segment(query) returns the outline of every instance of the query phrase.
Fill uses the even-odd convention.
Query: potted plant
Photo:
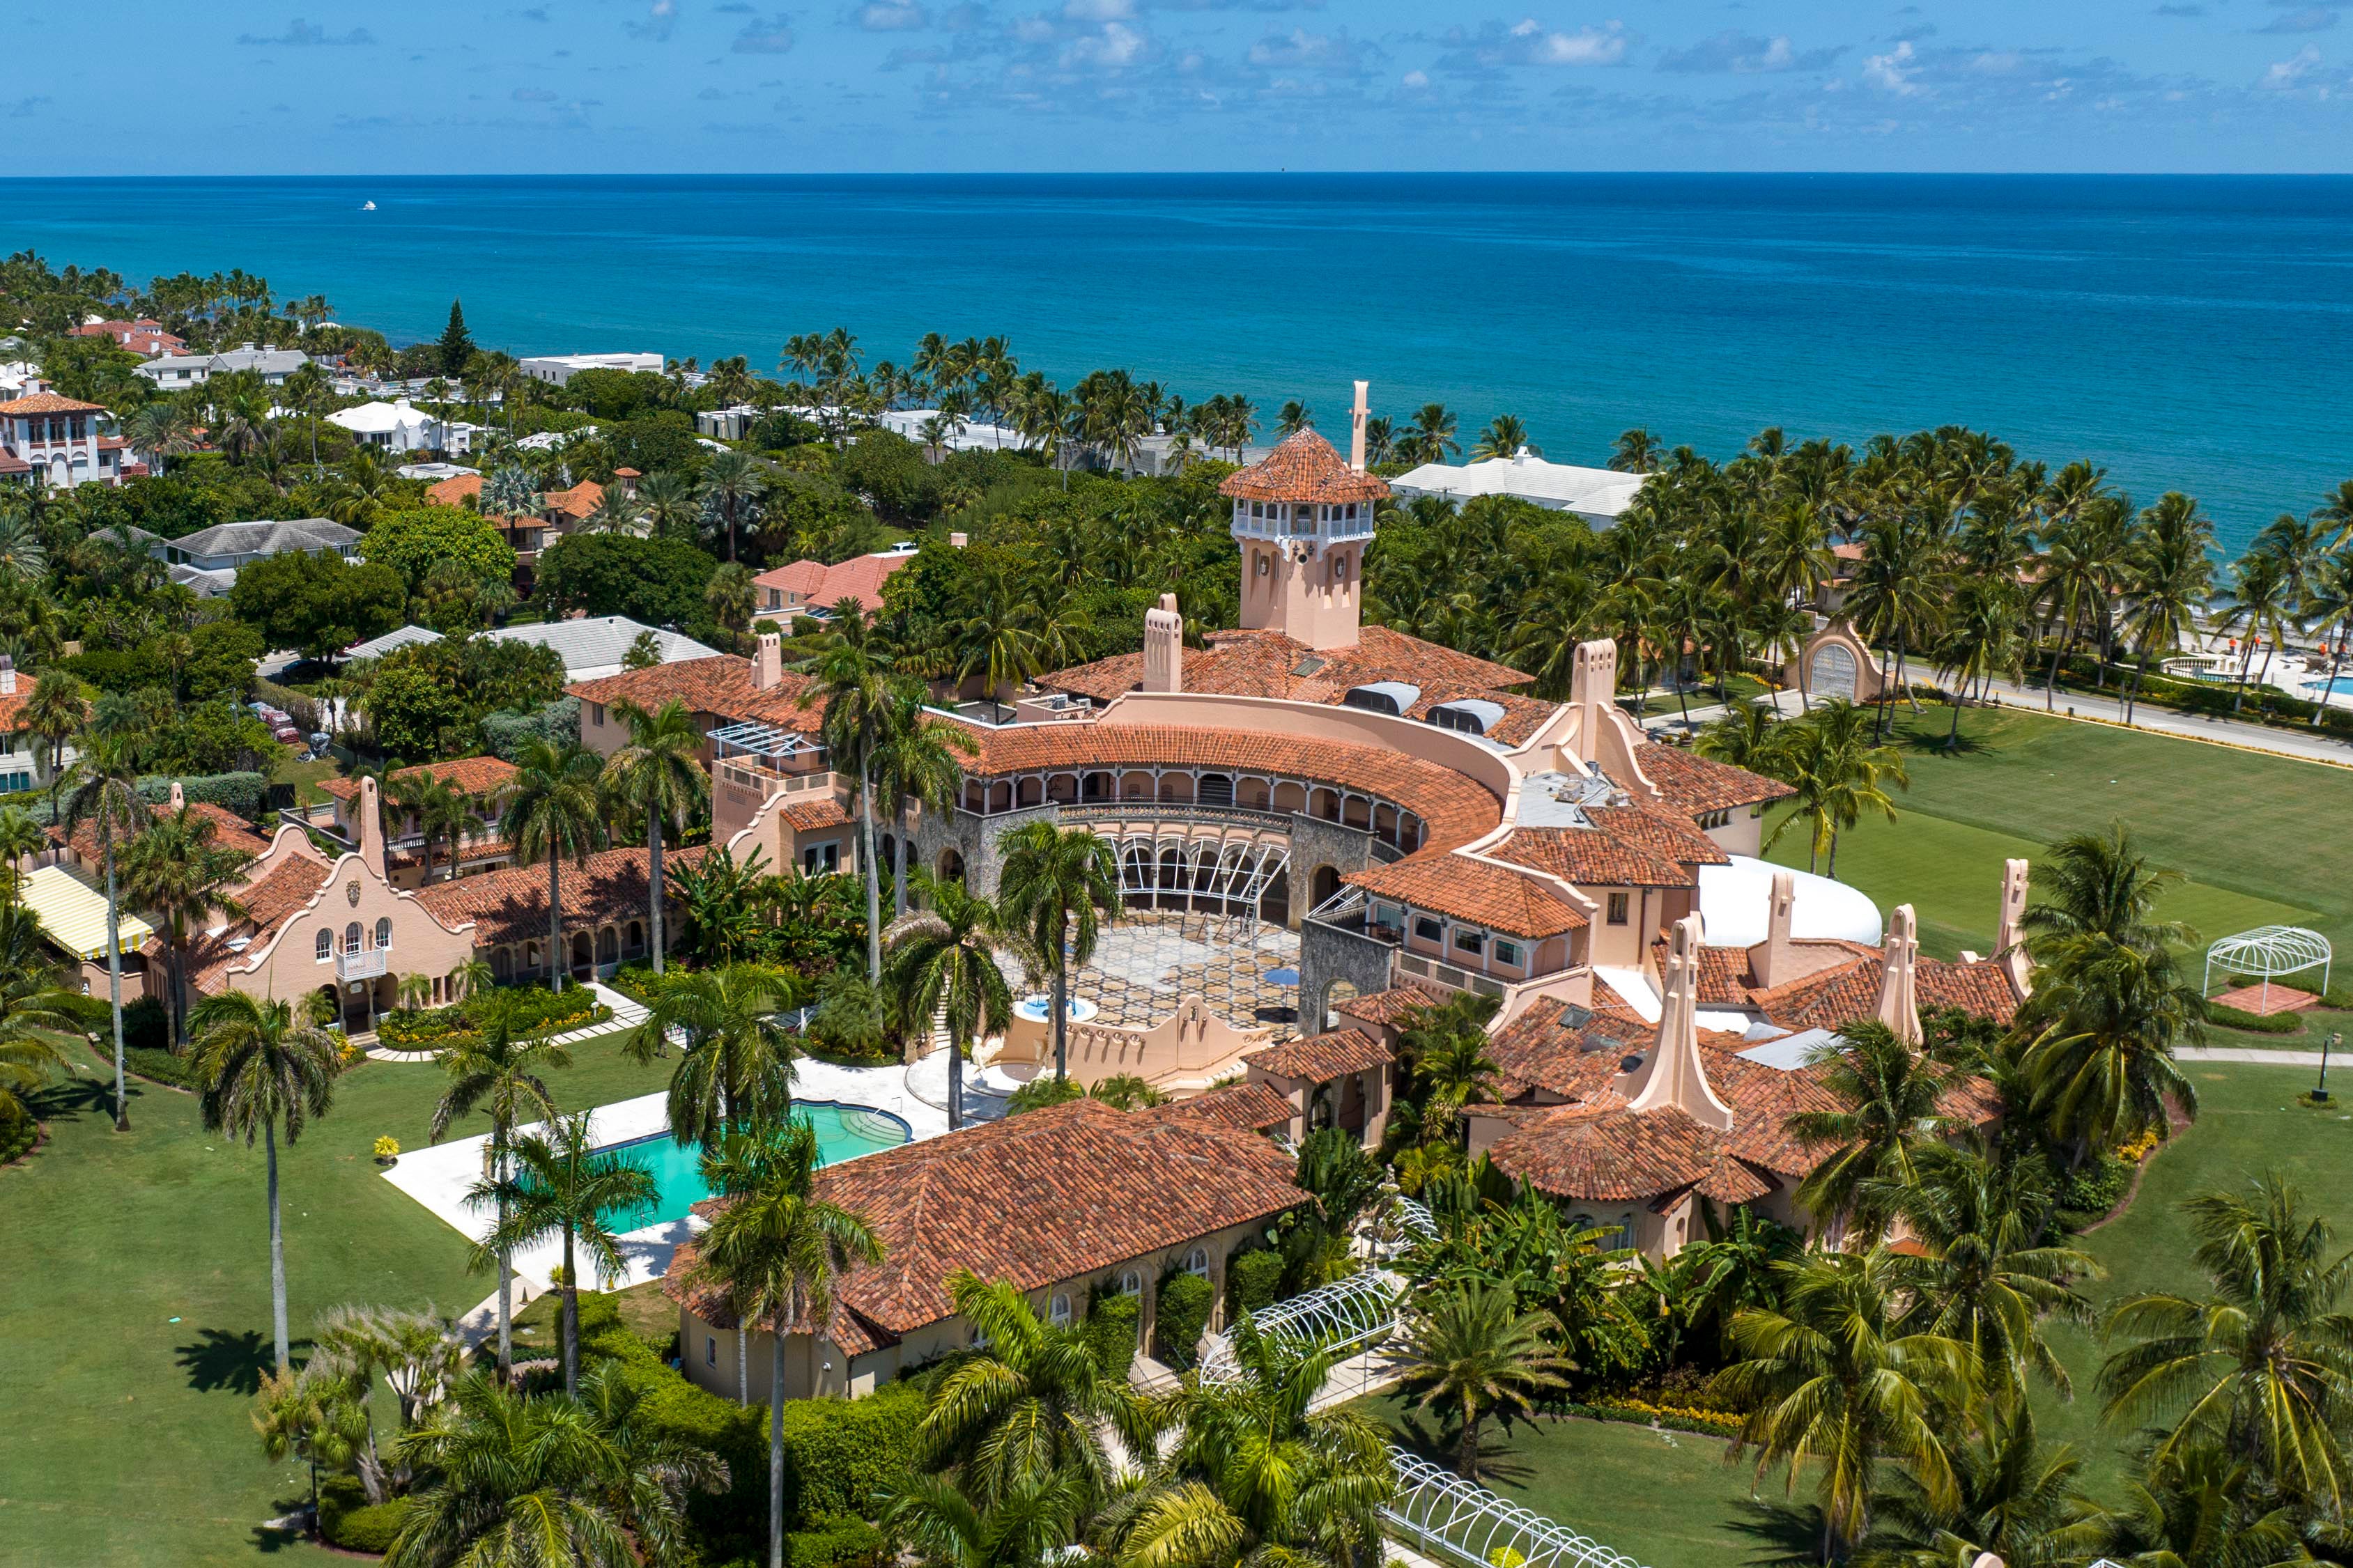
[[[375,1163],[386,1169],[395,1165],[401,1152],[401,1147],[396,1138],[387,1134],[379,1136],[374,1141],[373,1150]]]

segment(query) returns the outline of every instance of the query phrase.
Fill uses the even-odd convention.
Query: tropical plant
[[[243,906],[230,890],[240,884],[253,856],[218,844],[216,820],[187,805],[173,813],[151,816],[148,826],[121,850],[121,870],[127,895],[160,924],[168,981],[165,995],[175,1048],[187,1048],[190,1003],[189,954],[195,942],[210,929],[216,914],[230,921],[243,916]]]
[[[1533,1401],[1539,1395],[1565,1388],[1570,1363],[1555,1352],[1546,1337],[1553,1320],[1543,1310],[1522,1310],[1513,1290],[1468,1283],[1431,1298],[1416,1299],[1407,1325],[1402,1386],[1421,1409],[1439,1407],[1459,1424],[1457,1471],[1464,1479],[1477,1482],[1480,1427],[1490,1415],[1533,1415]]]
[[[892,702],[888,659],[863,614],[853,610],[818,638],[815,651],[800,667],[813,677],[813,689],[803,700],[824,703],[822,731],[833,770],[849,772],[857,778],[861,832],[861,863],[867,895],[868,980],[878,984],[881,976],[881,932],[879,870],[874,817],[874,763],[887,735]]]
[[[121,890],[117,847],[144,829],[149,812],[138,792],[134,746],[127,733],[92,731],[85,737],[76,781],[64,810],[69,831],[87,821],[96,837],[101,862],[107,909],[107,955],[115,1074],[115,1131],[129,1131],[121,1001]]]
[[[20,1123],[32,1116],[27,1099],[55,1075],[71,1071],[69,1052],[79,1049],[98,1005],[71,986],[58,963],[37,914],[17,903],[0,904],[0,1127]]]
[[[1049,979],[1056,1078],[1067,1078],[1068,987],[1071,972],[1092,960],[1104,923],[1117,920],[1121,909],[1118,865],[1112,843],[1083,828],[1063,828],[1040,817],[1001,835],[998,906],[1005,925],[1023,931],[1031,955]]]
[[[796,978],[785,971],[755,963],[729,963],[719,968],[673,973],[658,986],[643,1020],[626,1044],[627,1054],[642,1063],[668,1054],[669,1036],[681,1034],[685,1044],[668,1089],[667,1115],[672,1137],[681,1147],[707,1142],[723,1132],[789,1116],[796,1072],[790,1029],[780,1015],[795,1004]]]
[[[1883,1023],[1873,1019],[1853,1021],[1841,1027],[1841,1047],[1823,1059],[1818,1081],[1840,1104],[1839,1109],[1795,1112],[1786,1120],[1785,1131],[1812,1149],[1826,1151],[1797,1190],[1797,1201],[1809,1212],[1825,1220],[1847,1220],[1868,1234],[1876,1234],[1886,1223],[1888,1195],[1917,1184],[1919,1152],[1954,1128],[1940,1106],[1952,1072],[1915,1052]]]
[[[547,973],[551,989],[560,993],[570,963],[562,929],[561,862],[567,857],[583,868],[591,851],[603,846],[607,830],[601,794],[601,765],[596,754],[576,743],[563,745],[542,736],[526,741],[502,794],[501,832],[523,865],[544,859],[548,868],[549,924]]]
[[[977,754],[978,744],[965,726],[944,723],[929,717],[922,690],[905,683],[896,683],[881,710],[881,725],[871,760],[874,787],[887,807],[892,828],[894,917],[906,914],[909,889],[907,855],[910,834],[905,816],[910,802],[921,809],[941,814],[952,810],[960,797],[963,777],[962,758]]]
[[[646,822],[649,855],[649,910],[651,963],[656,975],[665,972],[664,827],[681,826],[709,800],[710,782],[697,757],[702,736],[693,715],[682,700],[673,698],[653,711],[628,700],[615,705],[614,711],[629,728],[629,741],[607,763],[607,776],[616,795]]]
[[[912,1030],[944,1029],[946,1038],[951,1129],[963,1126],[963,1061],[974,1041],[1003,1033],[1012,1019],[1010,990],[994,955],[1013,941],[998,906],[956,882],[917,872],[918,890],[924,908],[894,921],[886,938],[889,953],[884,986],[905,1026]]]

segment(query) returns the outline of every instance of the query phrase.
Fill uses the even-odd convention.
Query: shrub
[[[126,1045],[124,1058],[126,1071],[158,1083],[194,1091],[201,1087],[190,1061],[165,1049],[131,1047]],[[111,1064],[111,1045],[101,1044],[100,1054]]]
[[[1669,1429],[1723,1436],[1734,1435],[1741,1428],[1742,1416],[1716,1412],[1660,1406],[1635,1400],[1611,1397],[1567,1406],[1570,1413],[1597,1420],[1658,1426]]]
[[[1207,1278],[1180,1270],[1165,1279],[1160,1288],[1155,1326],[1155,1354],[1166,1366],[1181,1371],[1194,1364],[1200,1339],[1207,1328],[1215,1294]]]
[[[609,1021],[613,1016],[611,1008],[595,1000],[593,994],[579,986],[558,994],[538,985],[499,990],[494,994],[513,1010],[519,1034],[527,1037],[564,1032]],[[438,1049],[472,1041],[476,1037],[467,1002],[429,1009],[397,1009],[382,1016],[378,1024],[379,1037],[389,1046],[409,1050]]]
[[[2290,1012],[2267,1015],[2259,1015],[2223,1005],[2209,1003],[2208,1020],[2216,1026],[2242,1032],[2274,1035],[2302,1034],[2305,1026],[2299,1014]]]
[[[1279,1300],[1285,1264],[1281,1254],[1262,1247],[1255,1246],[1235,1252],[1227,1264],[1228,1321],[1238,1319],[1243,1311],[1261,1311]]]
[[[2106,1216],[2123,1199],[2137,1165],[2104,1150],[2092,1154],[2081,1168],[2061,1173],[2056,1195],[2061,1220],[2073,1228]]]
[[[1109,1285],[1098,1285],[1092,1293],[1083,1330],[1085,1342],[1104,1373],[1115,1380],[1124,1380],[1134,1358],[1141,1306],[1135,1297],[1124,1294]]]
[[[619,965],[613,975],[603,984],[642,1005],[650,1005],[655,998],[656,978],[649,961],[634,959]]]
[[[37,1127],[34,1118],[14,1101],[0,1102],[0,1165],[7,1164],[20,1158],[31,1149],[37,1136]]]
[[[792,1568],[879,1568],[888,1554],[888,1540],[876,1526],[855,1515],[842,1515],[813,1521],[813,1528],[789,1534],[785,1544],[786,1563]]]
[[[512,763],[517,759],[525,744],[535,739],[545,739],[560,746],[577,743],[579,737],[580,703],[578,699],[565,695],[529,712],[493,711],[480,721],[483,745],[488,752]]]
[[[124,1040],[127,1047],[152,1050],[169,1050],[170,1043],[168,1015],[161,998],[153,995],[141,997],[124,1005]]]
[[[331,1543],[349,1551],[375,1554],[386,1552],[399,1531],[406,1503],[398,1498],[381,1504],[368,1504],[362,1482],[353,1475],[336,1475],[322,1479],[319,1490],[319,1526],[322,1536]]]

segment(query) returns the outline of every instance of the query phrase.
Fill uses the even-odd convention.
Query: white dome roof
[[[1751,857],[1733,856],[1729,864],[1699,868],[1699,903],[1706,945],[1722,947],[1748,947],[1763,942],[1767,932],[1772,878],[1784,868]],[[1881,942],[1885,924],[1876,904],[1857,889],[1827,878],[1802,871],[1791,871],[1796,883],[1791,935],[1799,939],[1841,939],[1873,944]]]

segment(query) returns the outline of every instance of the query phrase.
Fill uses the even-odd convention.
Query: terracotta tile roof
[[[416,893],[417,902],[449,928],[474,921],[476,947],[546,938],[548,873],[544,863],[515,867],[436,883]],[[562,911],[566,932],[642,916],[647,910],[647,850],[635,847],[591,854],[584,867],[566,860],[561,869]],[[665,868],[695,863],[706,851],[699,847],[666,853]]]
[[[576,521],[586,518],[596,510],[604,497],[604,487],[593,481],[584,480],[565,490],[545,492],[541,498],[544,511],[564,515]]]
[[[1853,1021],[1875,1017],[1884,961],[1875,949],[1859,948],[1863,957],[1767,990],[1751,989],[1751,1004],[1774,1022],[1792,1029],[1817,1027],[1835,1030]],[[1917,1006],[1923,1013],[1951,1008],[2006,1024],[2015,1016],[2018,1001],[2000,966],[1988,961],[1968,965],[1922,957],[1915,961],[1915,989]]]
[[[1311,428],[1303,428],[1282,441],[1261,461],[1229,475],[1219,485],[1219,494],[1232,499],[1299,503],[1375,502],[1390,495],[1389,485],[1376,476],[1355,472],[1329,442]]]
[[[1205,1122],[1239,1131],[1260,1132],[1286,1124],[1294,1115],[1293,1108],[1279,1094],[1262,1083],[1233,1084],[1166,1105],[1139,1110],[1136,1115],[1179,1122]]]
[[[980,752],[964,762],[968,774],[985,778],[1029,771],[1174,764],[1209,765],[1244,774],[1265,773],[1328,783],[1384,799],[1420,816],[1427,829],[1427,846],[1444,847],[1469,841],[1492,829],[1501,817],[1501,802],[1484,787],[1451,769],[1385,749],[1261,731],[1171,725],[1116,725],[1068,722],[975,731]],[[1401,864],[1419,864],[1431,853],[1428,847]]]
[[[1519,1119],[1519,1125],[1488,1152],[1497,1169],[1555,1197],[1606,1202],[1649,1203],[1694,1189],[1718,1202],[1742,1203],[1769,1194],[1775,1188],[1731,1153],[1725,1137],[1672,1107],[1637,1114],[1622,1108],[1600,1110],[1572,1104]]]
[[[1551,874],[1582,889],[1599,887],[1695,887],[1696,868],[1653,850],[1642,841],[1598,826],[1593,827],[1517,827],[1488,851],[1494,858]]]
[[[1727,1138],[1728,1150],[1753,1167],[1795,1182],[1805,1179],[1829,1151],[1796,1139],[1786,1130],[1788,1118],[1802,1111],[1837,1110],[1841,1102],[1821,1085],[1822,1068],[1781,1068],[1741,1059],[1732,1053],[1750,1044],[1736,1037],[1725,1037],[1725,1048],[1708,1050],[1704,1061],[1713,1088],[1736,1115],[1736,1126]]]
[[[1316,1083],[1325,1083],[1346,1074],[1379,1068],[1395,1060],[1391,1049],[1355,1028],[1344,1029],[1278,1044],[1242,1053],[1242,1062],[1278,1076]]]
[[[250,825],[228,808],[211,803],[191,803],[187,808],[193,816],[214,824],[213,845],[217,847],[234,849],[257,857],[269,847],[269,841],[254,831]],[[100,862],[101,853],[94,824],[87,820],[72,824],[69,840],[64,826],[51,825],[47,833],[52,843],[68,844],[84,863],[94,866]],[[117,850],[120,856],[122,842],[118,838]]]
[[[848,825],[853,820],[829,792],[816,798],[790,802],[781,809],[784,819],[797,830],[807,831]]]
[[[479,497],[483,488],[484,478],[478,474],[454,476],[436,482],[427,488],[427,496],[433,504],[459,507],[468,496]]]
[[[403,780],[421,773],[438,778],[463,795],[477,797],[488,796],[503,788],[518,771],[513,764],[495,756],[483,755],[406,768],[389,776]],[[361,781],[355,777],[338,777],[318,781],[321,791],[347,803],[357,798]]]
[[[270,932],[311,900],[328,881],[331,867],[303,856],[291,856],[255,882],[239,899],[259,936]]]
[[[19,672],[16,678],[15,693],[0,696],[0,732],[17,730],[24,710],[39,687],[39,678]]]
[[[1705,813],[1773,802],[1793,796],[1795,790],[1784,783],[1696,754],[1689,749],[1653,742],[1641,743],[1635,751],[1637,763],[1661,792],[1663,800],[1686,816],[1696,816]]]
[[[1366,625],[1354,647],[1316,650],[1277,631],[1231,630],[1208,634],[1209,647],[1183,651],[1182,680],[1186,691],[1220,695],[1265,697],[1339,705],[1353,687],[1395,680],[1456,698],[1477,695],[1505,703],[1507,732],[1516,732],[1527,712],[1505,696],[1532,679],[1520,671],[1378,626]],[[1083,694],[1103,701],[1141,688],[1144,658],[1139,650],[1041,676],[1037,683],[1044,689]]]
[[[1702,946],[1697,951],[1700,969],[1697,1002],[1703,1007],[1744,1008],[1750,1005],[1750,971],[1746,948]],[[1671,945],[1662,938],[1652,942],[1653,962],[1659,972],[1663,974]]]
[[[949,1318],[955,1309],[944,1281],[959,1267],[1025,1290],[1075,1279],[1185,1244],[1229,1226],[1271,1218],[1307,1200],[1292,1181],[1293,1161],[1258,1133],[1224,1125],[1216,1114],[1176,1106],[1128,1114],[1094,1100],[1080,1100],[847,1161],[818,1173],[815,1195],[866,1216],[885,1244],[886,1261],[853,1270],[837,1284],[837,1301],[880,1339]],[[663,1288],[716,1324],[689,1283],[692,1270],[673,1265]],[[708,1199],[696,1209],[708,1215],[717,1204]],[[1217,1095],[1185,1103],[1199,1109]]]
[[[102,405],[76,400],[50,392],[39,392],[0,404],[0,416],[26,416],[38,414],[105,413],[110,411]]]
[[[0,474],[28,474],[32,471],[31,465],[4,448],[0,448]]]
[[[739,656],[722,654],[632,670],[566,686],[565,690],[586,701],[611,706],[628,700],[652,711],[674,698],[719,724],[758,721],[814,737],[821,731],[826,705],[818,698],[802,699],[815,685],[807,676],[786,672],[779,684],[764,690],[754,689],[752,660]]]
[[[1419,700],[1406,709],[1405,717],[1428,722],[1430,709],[1470,699],[1494,703],[1504,710],[1504,716],[1483,737],[1506,747],[1522,745],[1559,710],[1556,703],[1486,686],[1445,680],[1424,686]]]
[[[1441,1004],[1446,996],[1438,991],[1409,981],[1392,988],[1333,1003],[1335,1009],[1377,1027],[1409,1027],[1415,1015],[1424,1008]]]
[[[854,598],[870,613],[881,607],[883,584],[915,557],[906,552],[860,555],[832,565],[811,560],[798,561],[759,574],[753,581],[762,590],[773,587],[797,597],[804,605],[829,607],[846,598]],[[754,613],[766,612],[765,593]]]
[[[1647,1050],[1655,1038],[1656,1026],[1630,1013],[1594,1010],[1584,1024],[1573,1026],[1565,1021],[1563,1006],[1539,1001],[1493,1036],[1489,1049],[1503,1074],[1496,1093],[1509,1102],[1538,1090],[1560,1100],[1599,1106],[1623,1104],[1624,1097],[1615,1089],[1626,1057]]]
[[[1391,864],[1348,874],[1342,880],[1419,909],[1475,924],[1513,936],[1539,940],[1587,926],[1587,917],[1535,879],[1512,869],[1461,854],[1422,854]]]

